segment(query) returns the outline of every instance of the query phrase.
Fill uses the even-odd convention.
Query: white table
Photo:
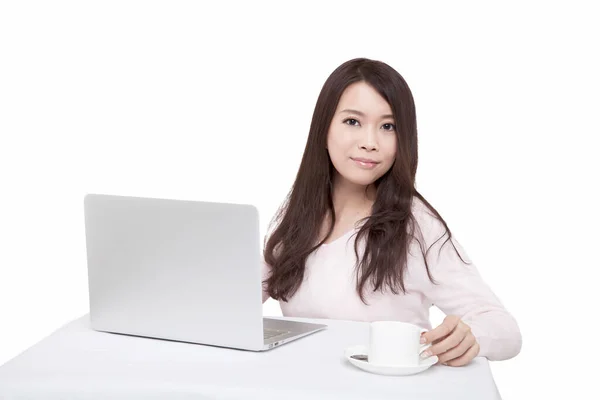
[[[92,331],[89,326],[89,314],[71,322],[0,367],[0,399],[244,399],[279,400],[302,399],[445,399],[500,399],[487,359],[477,358],[468,366],[459,368],[435,366],[417,375],[400,377],[374,375],[357,369],[344,359],[343,354],[347,346],[367,343],[368,323],[292,318],[296,320],[328,324],[328,329],[263,353],[259,353]]]

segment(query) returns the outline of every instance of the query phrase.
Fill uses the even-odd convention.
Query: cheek
[[[393,138],[386,143],[385,152],[385,156],[384,156],[387,162],[391,164],[394,160],[396,156],[397,146],[397,142],[396,138]]]
[[[328,138],[327,143],[328,149],[332,157],[342,157],[346,154],[349,147],[349,142],[347,136],[339,133],[341,132],[333,132]]]

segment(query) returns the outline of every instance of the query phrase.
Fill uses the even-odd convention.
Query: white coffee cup
[[[420,341],[422,332],[427,332],[427,330],[415,325],[408,323],[396,321],[378,321],[370,323],[370,335],[368,355],[368,362],[379,365],[403,365],[410,366],[419,365],[421,358],[421,353],[432,344],[421,345]]]

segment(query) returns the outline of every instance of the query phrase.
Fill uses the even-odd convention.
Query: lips
[[[371,159],[365,158],[351,158],[351,159],[355,164],[357,166],[362,169],[371,170],[376,168],[379,163],[380,162]]]
[[[363,158],[358,158],[350,157],[355,161],[357,161],[362,163],[371,164],[377,164],[380,162],[371,159]]]

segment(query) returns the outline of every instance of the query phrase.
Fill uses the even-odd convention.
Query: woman
[[[416,116],[412,93],[401,75],[385,63],[361,58],[345,62],[334,71],[324,84],[316,105],[303,157],[293,188],[275,218],[275,228],[269,236],[264,249],[264,282],[263,303],[269,297],[279,300],[284,316],[354,320],[358,321],[397,320],[415,324],[430,330],[421,337],[423,343],[433,343],[428,354],[437,355],[440,363],[452,366],[466,366],[476,355],[497,361],[512,358],[521,351],[521,335],[517,323],[482,279],[443,219],[415,188],[418,157]],[[429,320],[429,309],[434,304],[447,315],[441,325],[432,330]]]

